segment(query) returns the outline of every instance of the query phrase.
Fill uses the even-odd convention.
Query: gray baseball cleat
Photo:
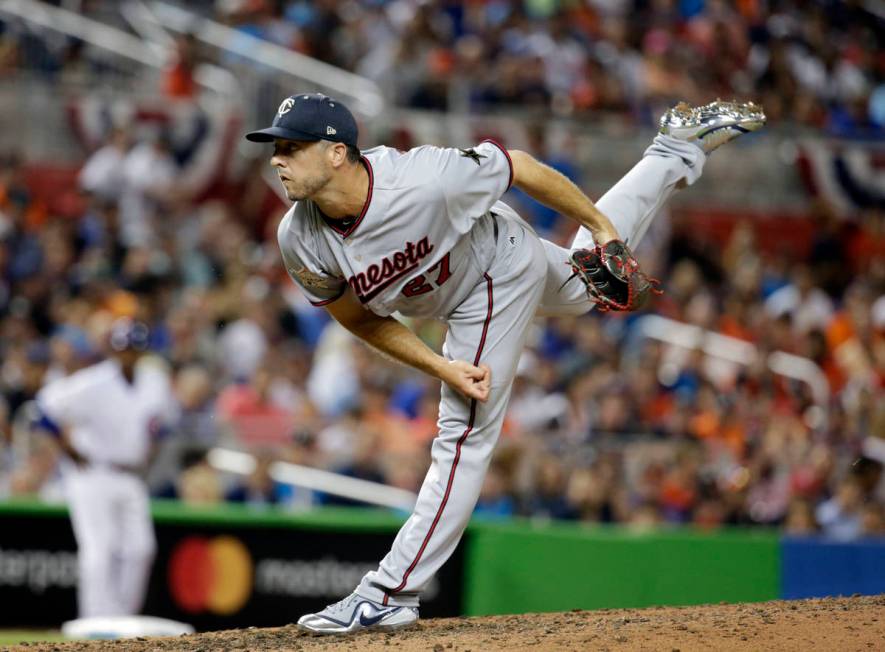
[[[342,600],[329,606],[317,613],[304,615],[296,622],[300,629],[316,634],[331,634],[336,635],[349,634],[369,629],[385,630],[385,631],[403,628],[415,624],[418,619],[418,609],[413,607],[385,606],[361,596],[354,592]]]
[[[765,124],[766,118],[761,107],[751,102],[741,103],[717,100],[706,105],[694,108],[683,102],[668,110],[660,119],[660,133],[696,144],[706,153],[710,153],[721,145],[743,134],[758,130]]]

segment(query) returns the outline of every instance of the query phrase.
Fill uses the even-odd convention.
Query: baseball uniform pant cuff
[[[419,607],[419,600],[417,596],[411,595],[402,596],[398,594],[385,596],[385,593],[379,589],[361,586],[355,592],[362,597],[377,603],[390,606]],[[385,602],[385,597],[387,597],[387,601]]]
[[[685,164],[685,173],[684,180],[687,185],[691,185],[701,177],[706,157],[706,155],[701,148],[692,143],[662,134],[658,134],[651,145],[645,151],[644,156],[658,156],[678,158]]]

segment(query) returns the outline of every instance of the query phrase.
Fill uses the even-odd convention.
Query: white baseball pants
[[[155,537],[150,513],[148,490],[143,480],[135,475],[108,467],[91,466],[83,469],[72,469],[66,476],[66,486],[72,523],[78,547],[78,604],[80,617],[132,615],[139,613],[145,598],[150,571],[156,547]]]

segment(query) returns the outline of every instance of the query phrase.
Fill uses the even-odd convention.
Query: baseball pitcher
[[[518,362],[530,324],[537,314],[580,314],[596,306],[606,310],[633,310],[657,289],[642,272],[630,250],[642,237],[655,213],[676,187],[697,181],[708,152],[743,133],[760,128],[766,119],[758,107],[719,101],[694,109],[682,103],[662,116],[660,133],[637,165],[595,205],[572,182],[523,151],[507,150],[491,140],[466,148],[419,147],[406,152],[383,146],[361,152],[357,147],[357,126],[349,110],[336,99],[317,94],[298,94],[283,100],[271,127],[247,134],[248,140],[275,144],[271,163],[293,205],[278,227],[279,244],[288,273],[315,306],[322,306],[346,328],[378,350],[443,381],[437,435],[432,445],[432,460],[413,513],[398,534],[389,553],[346,599],[298,620],[299,627],[316,633],[345,634],[368,628],[399,628],[416,622],[421,591],[454,550],[470,518],[500,431]],[[543,240],[500,197],[513,185],[582,226],[570,250]],[[442,355],[438,355],[391,315],[396,312],[406,316],[439,318],[449,326]]]

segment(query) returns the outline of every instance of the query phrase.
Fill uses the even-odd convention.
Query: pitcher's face
[[[332,173],[328,153],[329,149],[324,141],[295,141],[276,139],[273,153],[270,163],[276,170],[289,200],[297,201],[313,197],[329,183]]]

